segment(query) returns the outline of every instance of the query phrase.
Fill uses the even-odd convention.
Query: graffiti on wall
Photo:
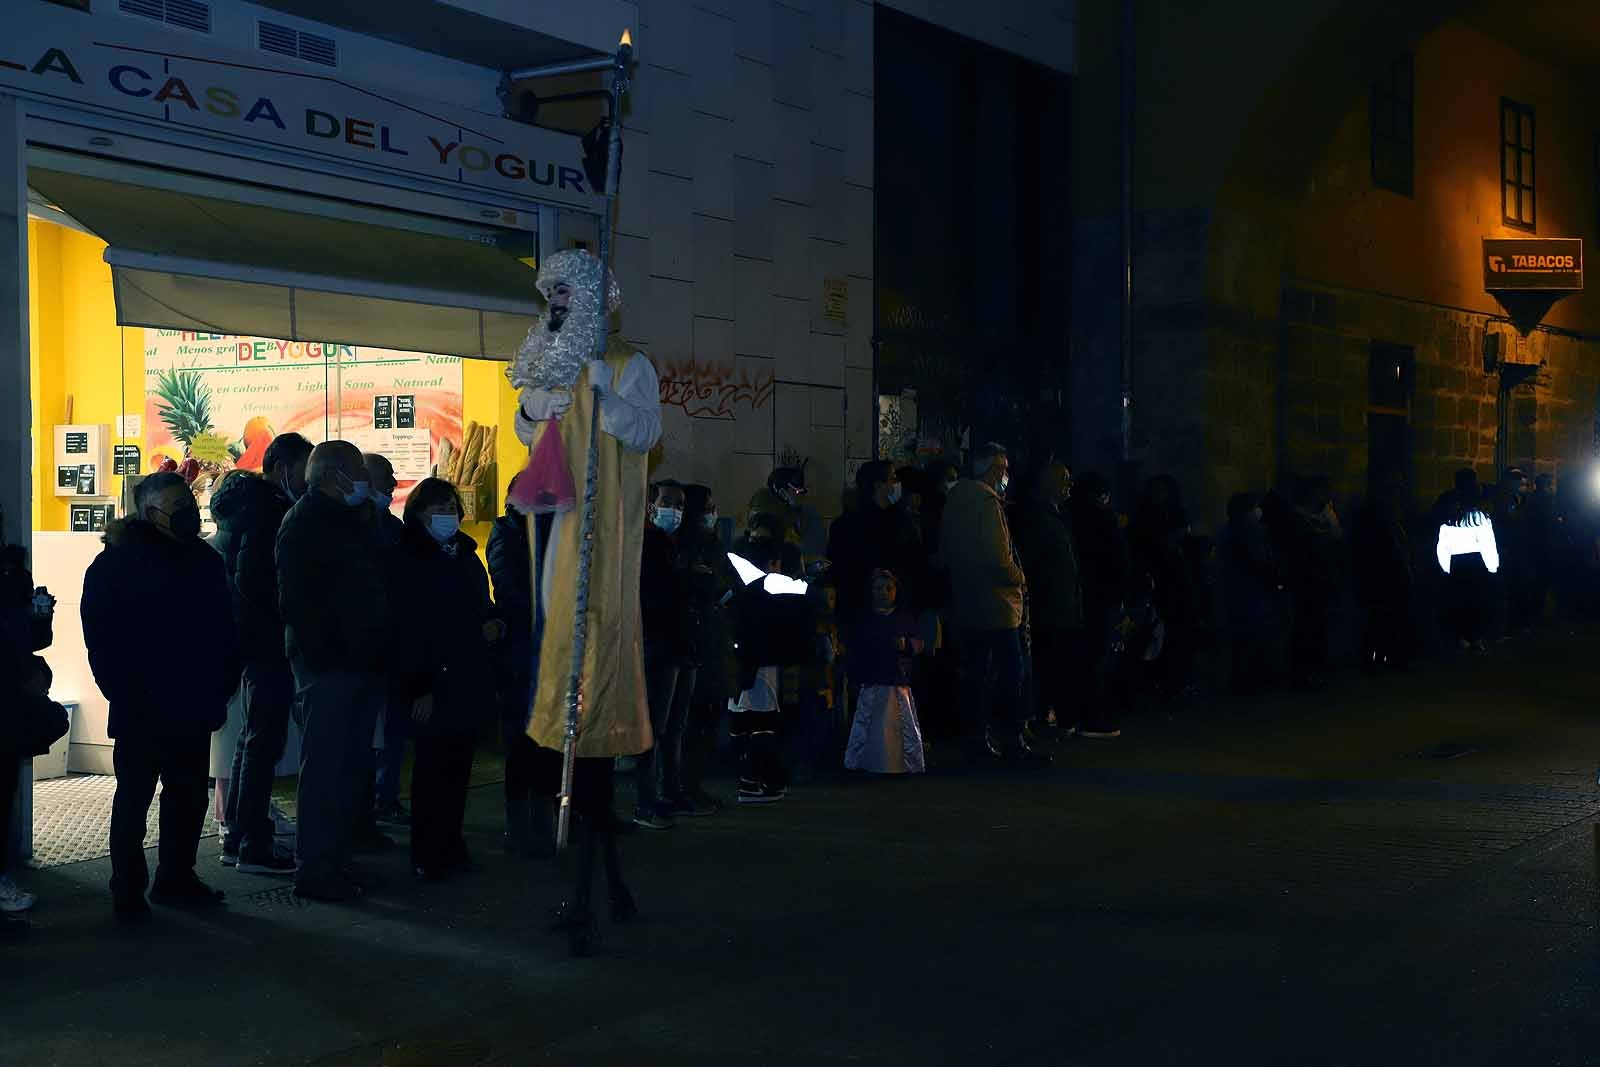
[[[740,405],[756,409],[765,407],[772,397],[775,382],[773,372],[768,370],[752,375],[746,370],[736,372],[731,364],[703,363],[691,358],[663,364],[658,371],[661,404],[681,407],[692,418],[732,418]]]

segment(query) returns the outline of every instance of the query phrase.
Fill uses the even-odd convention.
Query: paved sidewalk
[[[1592,1064],[1600,1061],[1600,991],[1591,824],[1600,814],[1600,729],[1587,653],[1600,631],[1580,631],[1504,647],[1488,659],[1438,662],[1400,679],[1346,679],[1328,694],[1131,723],[1121,743],[1073,746],[1047,775],[933,775],[921,780],[814,784],[777,806],[740,809],[625,841],[627,863],[645,915],[639,925],[611,930],[599,957],[571,962],[542,926],[562,887],[551,865],[511,865],[498,854],[498,792],[474,790],[468,830],[485,872],[454,884],[416,885],[393,853],[373,861],[389,885],[360,907],[304,906],[275,883],[223,871],[206,843],[206,873],[231,894],[228,909],[205,917],[161,913],[148,929],[121,931],[105,909],[103,860],[31,875],[44,900],[30,941],[0,946],[0,1061],[9,1064],[830,1064]]]

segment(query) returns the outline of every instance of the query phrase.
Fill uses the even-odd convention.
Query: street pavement
[[[42,899],[31,938],[0,946],[0,1063],[154,1065],[799,1064],[1123,1065],[1600,1064],[1600,959],[1596,939],[1595,819],[1600,818],[1597,630],[1565,628],[1497,647],[1489,657],[1436,660],[1400,677],[1344,676],[1322,695],[1289,695],[1131,720],[1121,741],[1066,744],[1049,772],[936,773],[916,780],[814,783],[777,805],[738,809],[625,840],[626,864],[644,914],[636,924],[608,929],[598,955],[575,961],[544,927],[564,882],[554,864],[511,864],[500,855],[497,788],[473,791],[468,834],[485,871],[452,883],[416,885],[400,852],[369,860],[387,884],[360,906],[304,905],[278,883],[221,869],[214,840],[202,842],[202,874],[229,892],[229,907],[204,916],[161,912],[141,930],[117,928],[107,908],[103,859],[29,875]]]

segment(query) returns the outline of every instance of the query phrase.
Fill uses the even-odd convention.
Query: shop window
[[[1500,123],[1502,204],[1503,223],[1509,227],[1531,231],[1536,230],[1535,165],[1535,115],[1532,106],[1502,98]]]
[[[1371,170],[1373,186],[1409,196],[1413,195],[1414,147],[1414,81],[1412,57],[1408,54],[1393,61],[1384,77],[1373,84],[1371,94]]]

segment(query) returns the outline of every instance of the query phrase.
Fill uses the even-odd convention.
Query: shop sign
[[[1486,239],[1482,240],[1485,289],[1489,291],[1525,290],[1532,291],[1581,291],[1584,287],[1583,260],[1583,240],[1578,238],[1516,239]]]
[[[823,280],[824,297],[823,295],[824,317],[835,322],[844,323],[848,318],[848,281],[841,277],[829,276]]]
[[[199,131],[455,184],[595,210],[598,202],[585,176],[580,138],[434,102],[411,100],[392,92],[377,93],[334,77],[267,68],[270,58],[227,52],[187,37],[176,48],[176,35],[32,5],[24,18],[12,9],[0,17],[0,90],[57,103],[89,105],[190,132]]]

